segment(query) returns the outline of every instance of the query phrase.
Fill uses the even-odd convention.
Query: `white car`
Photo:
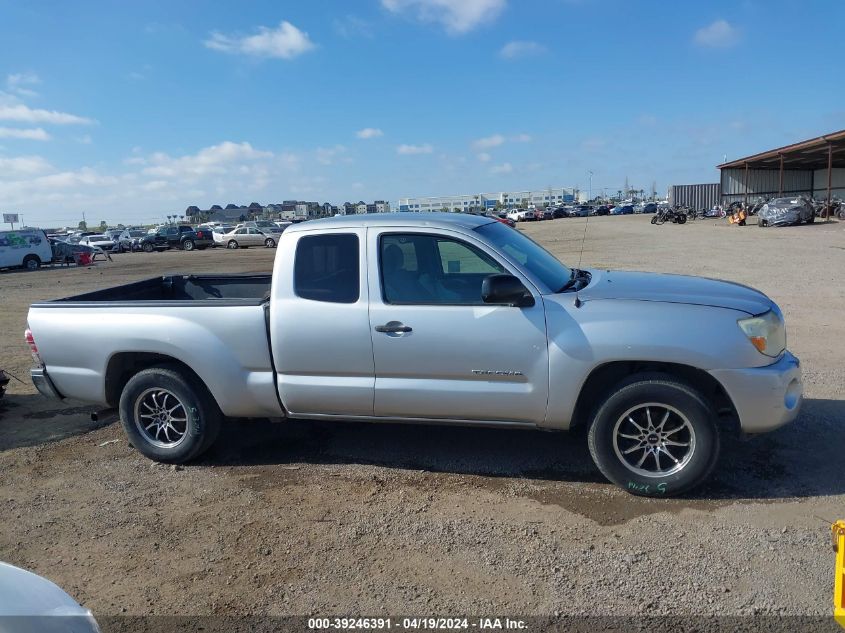
[[[225,246],[223,240],[223,236],[235,230],[237,227],[229,225],[222,225],[212,228],[212,237],[214,241],[213,247]]]
[[[103,234],[95,234],[93,235],[89,235],[81,238],[79,243],[101,249],[105,251],[112,251],[116,246],[116,242],[109,237]]]
[[[239,227],[228,233],[221,234],[219,243],[231,249],[244,248],[252,246],[264,246],[270,248],[276,247],[276,237],[264,233],[258,229],[253,227]],[[218,242],[216,236],[214,241]]]
[[[514,209],[507,213],[507,217],[512,220],[516,222],[526,221],[534,219],[534,210]]]

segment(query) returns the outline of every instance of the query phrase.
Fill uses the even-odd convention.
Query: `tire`
[[[190,239],[186,239],[182,244],[182,248],[186,251],[190,251],[194,250],[195,246],[195,245],[194,241]]]
[[[230,240],[227,245],[227,248],[232,249],[238,249],[239,247],[238,242],[235,240]]]
[[[769,227],[768,226],[768,221],[764,219],[758,221],[758,227],[763,228]]]
[[[219,433],[223,416],[207,389],[195,378],[169,367],[154,367],[139,372],[128,381],[121,394],[119,409],[122,426],[132,446],[149,459],[163,463],[180,464],[198,457],[213,445]],[[164,416],[160,420],[152,419],[159,411]],[[148,431],[144,426],[149,421],[151,427]]]
[[[142,245],[142,250],[147,253],[149,253],[153,252],[154,248],[153,244],[148,242]]]
[[[845,220],[845,210],[841,210],[836,213],[838,220]]]
[[[808,224],[811,224],[815,222],[816,215],[812,215],[807,221]]]
[[[640,374],[630,378],[611,391],[595,413],[588,434],[589,451],[596,465],[605,477],[631,494],[652,497],[663,497],[681,494],[701,484],[708,476],[718,460],[719,436],[715,421],[717,416],[710,404],[692,387],[665,374]],[[648,421],[650,414],[653,426],[649,427]],[[670,424],[669,433],[664,432]],[[649,434],[649,428],[656,430]]]
[[[651,224],[654,225],[657,223],[657,217],[652,217],[651,220]]]
[[[276,242],[271,238],[267,238],[264,243],[265,247],[270,248],[275,248],[276,244]]]
[[[687,220],[687,216],[684,214],[679,214],[677,217],[677,223],[680,224],[685,224]]]
[[[29,271],[34,271],[39,269],[41,265],[41,261],[39,257],[35,255],[31,254],[23,258],[22,267]]]

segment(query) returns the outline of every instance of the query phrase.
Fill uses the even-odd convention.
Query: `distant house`
[[[365,202],[361,201],[359,201],[359,202],[356,206],[356,213],[359,214],[366,214],[368,211],[368,206]]]

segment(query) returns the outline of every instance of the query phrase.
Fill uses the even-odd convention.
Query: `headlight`
[[[770,357],[777,357],[786,349],[786,336],[785,327],[782,317],[773,310],[771,310],[761,315],[738,320],[738,324],[757,350]]]

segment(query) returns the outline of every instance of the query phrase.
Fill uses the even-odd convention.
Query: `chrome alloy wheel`
[[[187,418],[188,413],[183,403],[170,391],[160,388],[144,390],[136,399],[134,409],[135,424],[142,436],[150,443],[161,448],[172,448],[178,446],[186,436],[188,423]]]
[[[667,404],[651,402],[637,405],[623,413],[616,422],[613,432],[613,448],[617,457],[625,467],[633,473],[646,477],[664,477],[681,471],[690,461],[695,451],[695,432],[687,417],[677,409]]]

